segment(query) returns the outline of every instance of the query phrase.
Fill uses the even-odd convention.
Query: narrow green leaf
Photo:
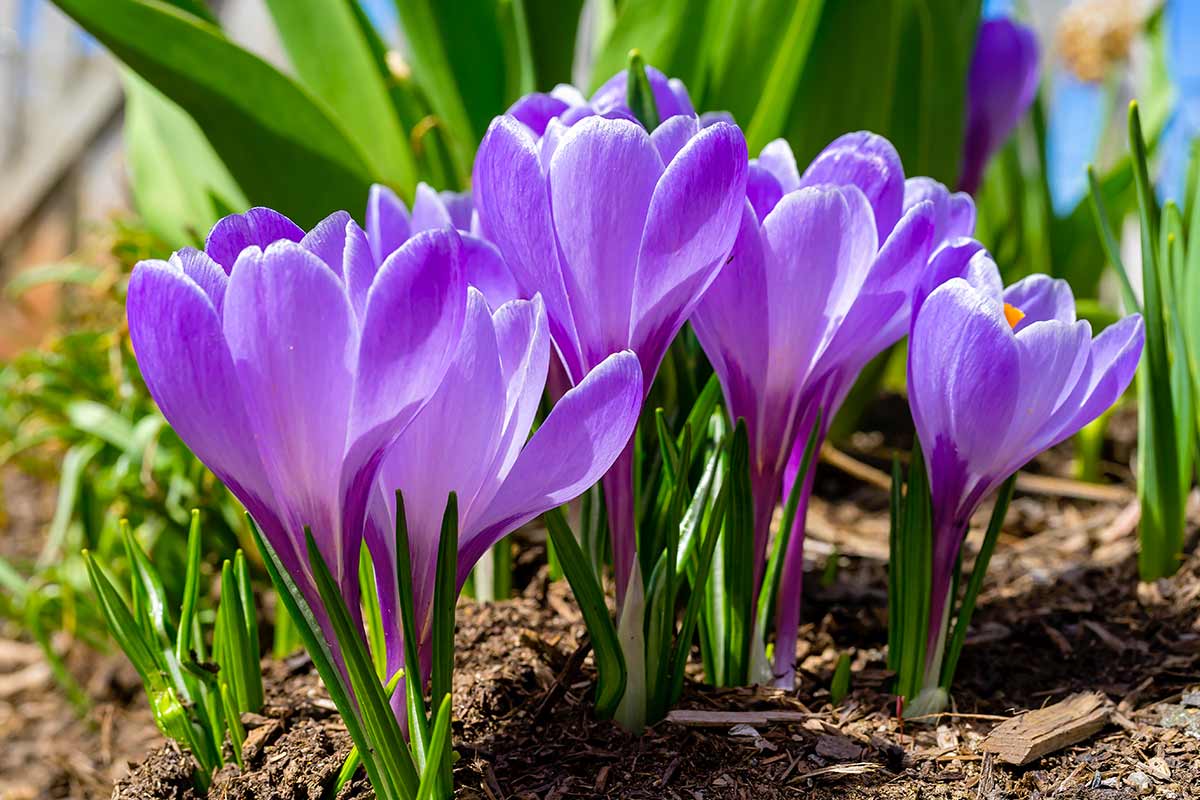
[[[452,705],[450,696],[446,694],[441,701],[434,722],[430,743],[430,751],[434,753],[446,753],[442,760],[445,768],[451,768],[451,753],[450,726]],[[427,763],[421,775],[420,786],[415,800],[433,800],[439,784],[437,761]]]
[[[193,626],[198,601],[202,547],[199,511],[193,508],[189,527],[187,547],[187,559],[185,573],[185,586],[182,598],[180,620],[176,635],[175,655],[182,664],[192,660],[191,649]]]
[[[354,775],[362,764],[361,756],[358,747],[354,745],[346,757],[335,781],[326,791],[323,797],[327,800],[334,800],[345,786],[353,779]],[[388,680],[386,691],[389,701],[393,696],[399,683],[404,676],[404,670],[400,669]]]
[[[783,133],[792,102],[804,73],[804,68],[821,16],[824,0],[809,0],[794,3],[784,37],[778,48],[755,112],[747,129],[747,144],[751,153],[757,153],[769,142]]]
[[[429,722],[424,699],[424,682],[420,664],[420,632],[415,620],[415,602],[412,578],[411,553],[403,494],[398,490],[396,494],[396,571],[404,651],[405,695],[411,749],[415,757],[416,770],[424,772],[428,759]]]
[[[630,109],[648,131],[652,131],[658,127],[660,118],[653,92],[646,73],[646,65],[639,50],[635,48],[629,51],[627,70],[627,101]]]
[[[262,675],[260,665],[261,646],[258,627],[256,607],[246,557],[240,548],[235,552],[234,572],[246,645],[245,650],[246,655],[244,681],[246,689],[247,711],[257,712],[261,708],[263,701]]]
[[[239,768],[244,769],[245,765],[243,760],[242,749],[246,736],[246,732],[241,720],[237,702],[228,683],[222,682],[220,686],[220,694],[231,745],[235,760]]]
[[[385,791],[390,791],[402,797],[415,794],[419,779],[410,754],[403,744],[403,734],[374,669],[361,630],[356,626],[337,585],[310,531],[306,526],[305,535],[310,569],[342,654],[358,710],[372,750],[377,753],[387,782]]]
[[[739,419],[733,438],[728,483],[730,487],[730,505],[723,536],[726,598],[728,626],[726,648],[726,681],[733,685],[743,685],[748,677],[751,640],[754,621],[754,561],[745,555],[753,550],[754,528],[753,494],[750,475],[749,443],[744,419]]]
[[[147,686],[161,686],[162,682],[158,675],[158,667],[152,646],[147,640],[145,632],[135,621],[128,608],[109,578],[88,551],[84,549],[82,553],[90,582],[97,596],[101,611],[112,634]]]
[[[131,595],[133,616],[142,624],[148,636],[156,637],[163,644],[171,643],[173,637],[168,633],[167,604],[167,596],[160,577],[134,536],[127,520],[120,520],[119,525],[131,574]]]
[[[595,707],[597,716],[611,719],[624,693],[627,676],[616,629],[605,602],[603,593],[590,563],[584,556],[567,524],[561,509],[553,509],[545,514],[548,533],[553,542],[564,572],[582,613],[591,639],[597,674]]]
[[[345,683],[342,671],[334,657],[323,630],[307,600],[253,519],[247,516],[254,537],[280,601],[286,607],[322,681],[335,704],[360,755],[364,753],[363,764],[371,783],[381,800],[405,800],[396,791],[368,737],[358,713],[358,709]]]
[[[432,628],[431,695],[433,705],[444,705],[451,699],[454,659],[455,611],[457,598],[458,540],[458,500],[456,492],[450,492],[444,512],[436,561]],[[453,795],[452,764],[448,753],[436,742],[436,724],[434,734],[430,741],[429,758],[441,764],[441,790],[446,796]]]

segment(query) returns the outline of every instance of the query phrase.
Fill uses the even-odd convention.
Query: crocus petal
[[[361,320],[365,312],[367,296],[374,281],[378,268],[373,249],[365,231],[352,221],[346,223],[342,268],[345,285],[357,318]]]
[[[1057,439],[1066,438],[1096,418],[1115,403],[1128,387],[1135,374],[1144,344],[1144,323],[1140,315],[1135,314],[1124,318],[1106,328],[1093,340],[1091,353],[1092,357],[1091,369],[1086,390],[1077,412],[1058,434]]]
[[[624,448],[635,427],[642,403],[642,375],[638,359],[632,352],[624,351],[606,358],[559,401],[517,458],[507,478],[479,520],[479,534],[463,543],[460,549],[459,570],[460,584],[483,552],[506,534],[545,511],[573,499],[595,483],[608,469]]]
[[[205,246],[206,253],[227,272],[231,271],[238,257],[245,248],[255,246],[264,249],[276,240],[301,241],[305,232],[284,215],[267,208],[255,207],[242,214],[236,214],[225,217],[215,224],[208,235]]]
[[[904,199],[904,206],[906,210],[921,202],[930,202],[934,207],[934,219],[935,223],[934,242],[938,245],[960,237],[968,237],[973,235],[976,221],[976,211],[973,199],[965,192],[950,192],[946,186],[935,180],[925,177],[916,177],[905,180]]]
[[[1020,380],[1018,347],[1001,308],[965,281],[956,277],[938,287],[927,297],[916,318],[910,338],[908,379],[910,404],[920,441],[929,453],[944,447],[974,473],[996,460],[996,455],[1012,448],[1005,440],[1016,408]],[[934,506],[955,506],[959,498],[934,497]]]
[[[1089,323],[1050,319],[1033,323],[1022,329],[1016,339],[1020,362],[1020,384],[1014,416],[1006,437],[1009,448],[1009,459],[998,458],[996,471],[1001,479],[1037,453],[1029,447],[1036,444],[1034,435],[1072,393],[1089,359],[1091,346],[1091,331]],[[1019,462],[1008,469],[1013,460]]]
[[[648,378],[654,375],[669,343],[688,318],[725,261],[737,237],[745,196],[748,165],[745,139],[737,128],[720,122],[699,132],[667,167],[655,189],[641,238],[633,297],[633,328],[630,342],[641,359]]]
[[[550,94],[540,93],[533,93],[524,96],[518,100],[507,110],[506,114],[516,119],[532,130],[534,134],[540,137],[544,132],[549,121],[560,115],[567,110],[569,106],[567,102]]]
[[[1038,48],[1035,34],[1031,29],[1007,19],[990,19],[980,25],[968,79],[967,110],[961,188],[972,193],[978,189],[988,160],[1004,142],[1034,99],[1038,83]]]
[[[768,308],[771,289],[759,223],[748,202],[744,207],[741,227],[728,264],[721,270],[692,315],[691,322],[699,340],[720,380],[731,419],[746,418],[756,431],[759,417],[760,389],[765,386],[770,348],[769,314],[761,311]]]
[[[701,129],[698,120],[692,116],[679,115],[666,120],[651,133],[651,139],[658,151],[663,164],[669,163],[675,156],[695,135]]]
[[[370,189],[366,214],[366,231],[376,264],[380,264],[411,236],[411,225],[408,211],[403,203],[390,188],[375,183]]]
[[[757,164],[775,176],[785,194],[800,188],[800,175],[794,155],[785,139],[776,139],[766,145],[756,160]]]
[[[490,307],[494,309],[512,300],[520,298],[522,294],[512,274],[500,253],[493,244],[481,238],[464,234],[462,238],[462,253],[464,274],[468,285],[473,286],[483,293]]]
[[[411,215],[411,227],[413,232],[448,227],[455,227],[449,212],[438,193],[425,183],[419,182],[416,189]]]
[[[530,301],[513,301],[502,306],[493,314],[502,372],[505,380],[506,410],[502,439],[493,472],[500,478],[507,475],[525,442],[536,415],[548,374],[551,348],[544,304],[538,295]]]
[[[359,338],[350,304],[336,275],[314,254],[291,242],[276,242],[265,250],[245,249],[234,266],[226,295],[224,332],[240,381],[245,405],[273,493],[285,510],[287,527],[295,533],[310,525],[324,556],[335,571],[341,564],[338,482],[345,444]]]
[[[1004,290],[1004,301],[1020,310],[1025,315],[1014,328],[1018,332],[1036,321],[1055,320],[1074,323],[1076,317],[1074,299],[1069,283],[1061,279],[1053,279],[1043,274],[1035,274],[1021,280]]]
[[[328,216],[314,227],[301,241],[301,246],[313,253],[341,278],[343,274],[343,261],[347,235],[347,226],[353,222],[350,216],[346,211],[338,211]]]
[[[545,303],[553,336],[565,364],[576,370],[583,368],[575,325],[563,280],[551,213],[549,195],[535,141],[521,123],[506,117],[498,117],[491,125],[480,146],[475,163],[473,184],[480,217],[489,236],[501,251],[519,286],[529,294],[540,293]]]
[[[594,117],[577,124],[562,140],[550,164],[549,177],[555,227],[566,270],[564,274],[589,363],[597,363],[605,356],[628,346],[634,291],[634,271],[648,210],[664,166],[647,133],[638,125],[625,121]]]
[[[843,135],[826,147],[807,168],[800,181],[800,187],[825,184],[858,186],[873,207],[879,241],[884,240],[901,216],[905,193],[905,180],[900,158],[893,145],[884,137],[868,132],[856,132]]]
[[[679,115],[694,115],[695,112],[685,87],[677,79],[668,79],[660,70],[647,65],[646,73],[657,108],[660,121]],[[628,70],[621,70],[600,87],[591,98],[590,103],[598,113],[604,113],[615,108],[628,108],[627,90]]]
[[[991,261],[982,245],[974,239],[959,238],[943,246],[931,257],[924,275],[920,278],[913,297],[913,316],[914,320],[926,297],[937,287],[954,278],[964,278],[972,285],[981,289],[985,288],[999,300],[1003,289],[998,270],[992,261],[993,280],[980,269],[971,271],[971,264],[976,258]],[[969,273],[974,277],[968,280]]]
[[[204,252],[191,248],[184,248],[170,256],[170,263],[181,271],[205,292],[213,306],[219,320],[223,314],[224,295],[228,284],[228,277],[224,270]]]
[[[761,222],[776,205],[783,196],[783,190],[775,176],[767,170],[756,163],[752,161],[748,169],[747,190],[747,197],[752,206],[757,218]]]
[[[352,440],[379,426],[403,427],[441,382],[461,335],[465,310],[466,285],[462,266],[461,237],[453,228],[418,233],[384,262],[368,295],[362,327],[362,339],[354,390]]]

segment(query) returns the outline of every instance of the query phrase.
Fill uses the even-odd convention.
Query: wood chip
[[[982,742],[981,750],[995,754],[1001,761],[1021,767],[1043,756],[1084,740],[1095,734],[1107,724],[1111,711],[1111,703],[1101,693],[1079,693],[1053,705],[1021,714],[996,726]]]
[[[810,719],[811,715],[803,712],[789,711],[710,711],[694,709],[677,709],[668,713],[667,721],[680,725],[694,727],[731,727],[736,725],[765,726],[772,724],[798,724]]]

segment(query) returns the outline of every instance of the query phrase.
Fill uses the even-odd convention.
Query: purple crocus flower
[[[807,434],[821,411],[822,420],[817,436],[820,441],[863,365],[907,332],[910,302],[936,244],[972,231],[975,210],[968,196],[949,193],[942,185],[923,177],[906,181],[898,154],[886,138],[860,131],[842,136],[827,147],[801,174],[786,141],[773,141],[751,165],[742,225],[729,262],[694,313],[692,324],[721,381],[731,418],[745,418],[750,441],[755,517],[755,584],[761,583],[773,511],[796,478]],[[805,510],[811,486],[811,469],[804,483],[778,595],[775,676],[780,683],[790,685],[799,611]],[[762,660],[755,664],[756,680],[767,680],[769,669]]]
[[[635,426],[642,402],[642,373],[636,356],[627,350],[605,358],[558,401],[531,439],[528,435],[545,387],[550,357],[550,340],[545,309],[540,297],[509,302],[492,313],[481,292],[470,288],[463,336],[446,377],[434,397],[388,452],[372,499],[366,537],[376,566],[389,675],[403,666],[403,647],[395,573],[395,490],[403,491],[410,545],[417,622],[422,634],[420,649],[427,660],[432,618],[432,591],[441,521],[449,492],[458,493],[459,529],[458,588],[484,552],[513,530],[547,510],[573,499],[597,482],[622,451]],[[397,709],[403,708],[403,691],[394,694]]]
[[[748,161],[744,139],[739,129],[722,121],[701,130],[697,117],[678,115],[667,120],[651,134],[629,119],[592,116],[567,129],[552,125],[539,140],[527,125],[508,115],[494,120],[480,147],[475,165],[474,188],[483,227],[499,248],[524,294],[544,297],[551,336],[570,381],[576,385],[610,354],[630,348],[639,356],[647,392],[668,346],[724,263],[736,236],[745,194]],[[631,441],[605,480],[619,599],[623,598],[634,563],[635,544]]]
[[[375,261],[379,264],[411,237],[422,231],[453,227],[462,234],[462,261],[466,282],[481,291],[492,307],[497,308],[504,303],[520,296],[515,280],[497,249],[483,234],[470,193],[438,192],[422,182],[417,185],[411,214],[400,199],[388,187],[378,184],[371,186],[366,213],[366,230]]]
[[[909,345],[908,392],[917,434],[925,452],[932,501],[934,545],[929,648],[926,660],[926,688],[936,688],[940,671],[953,569],[968,529],[969,520],[986,496],[1037,454],[1072,435],[1112,405],[1132,381],[1142,348],[1145,328],[1139,315],[1126,317],[1092,338],[1089,322],[1076,320],[1072,292],[1067,282],[1036,274],[1003,290],[995,265],[984,251],[972,255],[966,277],[951,279],[933,290],[915,312]]]
[[[980,25],[969,74],[966,96],[967,114],[960,188],[972,194],[978,190],[989,159],[1003,144],[1033,101],[1038,87],[1038,47],[1035,34],[1030,28],[1006,18],[984,20]]]
[[[228,486],[250,512],[330,633],[306,564],[303,529],[309,526],[352,611],[359,610],[358,558],[368,498],[385,451],[422,408],[441,382],[461,337],[466,299],[461,236],[451,228],[417,234],[378,264],[366,233],[343,213],[332,215],[306,234],[285,217],[269,209],[257,208],[219,221],[209,235],[205,251],[180,250],[167,261],[143,261],[132,271],[127,302],[130,336],[146,385],[169,423],[194,453]]]
[[[552,120],[568,128],[583,118],[596,115],[633,117],[627,98],[628,70],[623,70],[609,79],[587,100],[575,86],[561,84],[548,93],[533,93],[520,98],[505,113],[525,124],[538,138],[545,134]],[[695,111],[685,86],[680,80],[668,77],[655,67],[647,66],[646,73],[661,121],[678,115],[695,116]]]

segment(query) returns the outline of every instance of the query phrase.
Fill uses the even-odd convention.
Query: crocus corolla
[[[544,298],[551,337],[570,381],[576,385],[609,355],[628,349],[638,356],[647,392],[667,348],[727,259],[736,236],[745,195],[748,162],[744,138],[737,128],[721,121],[702,129],[696,116],[671,116],[651,134],[630,118],[590,116],[567,128],[552,125],[540,139],[528,125],[508,115],[495,118],[478,151],[473,186],[483,228],[500,250],[525,297],[538,293]],[[619,600],[623,598],[634,566],[635,534],[631,441],[604,480]]]
[[[745,418],[751,446],[751,479],[755,505],[754,586],[761,584],[773,512],[794,480],[807,437],[820,411],[819,443],[863,365],[907,332],[911,299],[936,245],[972,232],[975,211],[969,198],[926,178],[905,179],[898,153],[884,137],[861,132],[844,135],[828,146],[801,174],[786,141],[771,142],[751,165],[742,226],[729,263],[706,294],[691,321],[721,382],[731,419]],[[804,520],[811,483],[811,469],[804,481],[778,593],[775,673],[758,657],[753,678],[790,685],[799,612]]]
[[[1030,28],[1006,18],[984,20],[979,27],[976,44],[969,72],[966,96],[967,113],[960,183],[961,190],[973,193],[979,188],[988,161],[1004,143],[1033,101],[1038,87],[1038,47],[1035,34]]]
[[[985,251],[973,254],[966,277],[951,279],[931,291],[916,310],[909,342],[908,391],[915,427],[925,455],[933,512],[933,569],[925,684],[924,701],[936,706],[954,567],[975,510],[1003,481],[1039,453],[1069,437],[1110,407],[1130,384],[1142,349],[1145,328],[1139,315],[1127,316],[1092,338],[1090,323],[1076,319],[1074,298],[1067,282],[1036,274],[1003,290],[998,271]]]
[[[419,233],[378,263],[366,233],[343,213],[331,216],[307,234],[275,211],[258,208],[220,220],[210,233],[204,250],[177,251],[168,261],[143,261],[134,268],[129,284],[127,310],[132,345],[150,393],[177,434],[244,504],[306,597],[338,653],[308,567],[303,529],[309,527],[353,614],[359,610],[358,562],[368,499],[385,452],[438,388],[458,346],[467,304],[461,238],[453,228]]]
[[[449,492],[458,493],[458,588],[484,552],[510,532],[545,511],[573,499],[597,482],[620,454],[634,428],[642,402],[642,373],[636,356],[627,350],[605,358],[559,399],[532,437],[528,437],[546,383],[551,349],[545,309],[541,299],[510,301],[492,313],[480,291],[470,288],[463,336],[445,378],[430,402],[400,436],[384,461],[372,500],[366,536],[375,564],[389,675],[403,666],[404,652],[395,572],[395,491],[402,491],[410,544],[416,622],[422,635],[418,647],[427,668],[432,619],[432,598],[440,528]],[[404,705],[404,693],[393,695],[398,712]]]

